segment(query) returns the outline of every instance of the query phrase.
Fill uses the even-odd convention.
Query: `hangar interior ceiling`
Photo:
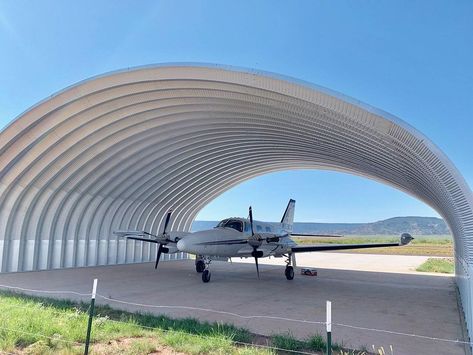
[[[174,208],[171,230],[187,231],[199,210],[215,197],[244,180],[269,172],[292,169],[331,169],[364,176],[398,188],[423,201],[441,214],[454,234],[457,281],[462,297],[467,322],[471,325],[473,206],[472,193],[459,172],[442,152],[422,134],[396,117],[320,87],[267,73],[217,66],[173,64],[138,68],[99,76],[74,85],[41,102],[20,116],[0,133],[0,263],[2,272],[8,272],[151,261],[156,253],[155,245],[119,239],[111,233],[117,229],[142,229],[155,233],[159,231],[167,209]]]

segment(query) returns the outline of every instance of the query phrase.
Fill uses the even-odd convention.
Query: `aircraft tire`
[[[202,280],[204,283],[208,283],[210,280],[211,274],[209,270],[207,269],[205,269],[202,273]]]
[[[285,270],[285,275],[287,280],[293,280],[294,278],[294,270],[292,266],[287,266]]]
[[[197,260],[195,264],[197,274],[198,273],[202,273],[205,269],[205,264],[203,260]]]

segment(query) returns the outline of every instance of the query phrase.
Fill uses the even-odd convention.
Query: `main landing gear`
[[[205,269],[202,273],[202,280],[204,283],[208,283],[210,280],[211,274],[209,270],[207,269]]]
[[[204,258],[197,259],[195,263],[196,269],[197,272],[202,274],[202,281],[207,284],[210,280],[211,274],[209,269],[208,268],[211,262],[210,258],[206,257],[202,257]]]
[[[292,265],[291,264],[291,255],[290,253],[287,257],[286,262],[285,275],[287,280],[293,280],[294,278],[294,269]]]
[[[205,263],[202,259],[198,259],[199,260],[196,260],[195,264],[197,274],[198,273],[202,273],[205,269]]]

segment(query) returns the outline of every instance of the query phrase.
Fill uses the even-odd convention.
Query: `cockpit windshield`
[[[239,220],[231,219],[225,219],[227,220],[223,220],[217,225],[217,229],[219,227],[231,228],[236,230],[240,232],[243,232],[243,222]]]
[[[224,220],[220,221],[216,227],[214,228],[223,228],[228,220]]]

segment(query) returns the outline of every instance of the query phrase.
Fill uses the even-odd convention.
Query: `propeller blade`
[[[258,258],[263,256],[263,252],[262,251],[258,251],[256,246],[253,246],[253,252],[250,254],[254,257],[255,261],[256,268],[257,272],[258,279],[260,278],[259,273],[259,267]]]
[[[255,256],[255,261],[257,273],[258,280],[260,278],[259,273],[259,269],[258,258],[259,257]]]
[[[163,235],[165,234],[169,223],[172,212],[172,209],[170,209],[167,214],[165,222],[163,231]]]
[[[156,262],[155,264],[155,268],[156,270],[160,259],[160,258],[162,251],[162,244],[159,244],[157,252]]]
[[[252,208],[250,205],[249,210],[249,216],[251,229],[252,235],[253,237],[254,233],[253,224],[253,219]]]
[[[255,245],[253,245],[253,251],[252,255],[254,256],[258,280],[260,278],[259,273],[258,255],[257,246]],[[251,230],[252,237],[256,236],[255,235],[254,232],[253,221],[253,217],[252,208],[250,205],[249,210],[249,215]],[[253,238],[249,240],[250,244],[254,244],[252,242],[258,242],[260,246],[261,245],[261,241],[259,239],[256,241]]]

